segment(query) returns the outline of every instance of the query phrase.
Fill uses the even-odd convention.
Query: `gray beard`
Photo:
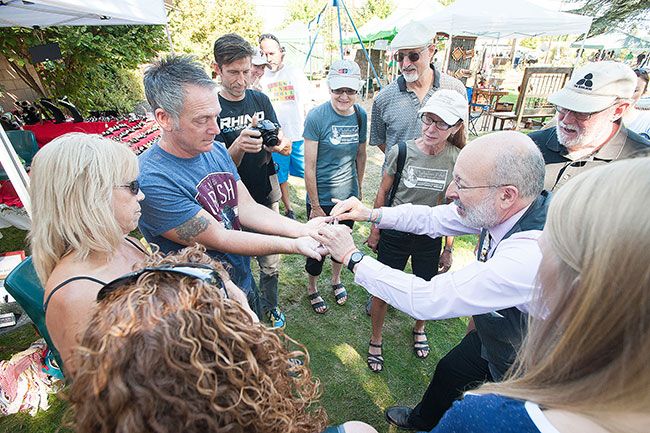
[[[406,82],[411,83],[412,83],[418,80],[419,79],[419,75],[417,72],[413,72],[413,73],[406,75],[408,74],[402,74]]]
[[[499,224],[500,220],[489,200],[492,198],[492,192],[483,202],[472,208],[463,207],[465,214],[464,216],[460,216],[462,222],[468,226],[476,228],[489,228],[494,227]],[[457,206],[459,205],[458,200],[453,201]]]

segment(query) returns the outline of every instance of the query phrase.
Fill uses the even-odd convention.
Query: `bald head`
[[[462,161],[469,166],[475,167],[478,175],[485,179],[487,184],[496,185],[512,185],[516,187],[521,198],[528,199],[535,199],[543,189],[545,170],[545,164],[541,153],[531,138],[522,133],[514,131],[501,131],[485,135],[470,142],[459,154],[458,161]]]

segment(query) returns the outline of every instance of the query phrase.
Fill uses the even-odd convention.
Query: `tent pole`
[[[0,162],[8,176],[29,217],[31,218],[31,203],[28,191],[29,183],[29,178],[21,162],[3,128],[0,125],[0,140],[2,145],[0,147]]]
[[[450,58],[452,54],[453,39],[453,35],[450,31],[449,36],[448,53],[445,55],[445,59],[443,63],[443,69],[441,72],[447,73],[447,72],[449,65]]]
[[[376,71],[374,65],[371,60],[371,57],[366,49],[361,37],[347,8],[343,0],[339,0],[343,7],[353,28],[361,46],[367,61],[369,65],[372,69],[374,76],[377,80],[380,90],[382,89],[382,84]]]
[[[580,55],[576,57],[574,64],[574,70],[578,65],[578,61],[581,60],[582,56],[584,55],[584,51],[585,41],[586,40],[591,28],[591,22],[590,25],[586,32],[584,34],[582,40],[580,51]]]
[[[165,24],[165,31],[168,41],[170,49],[170,53],[173,55],[175,55],[174,47],[173,46],[172,39],[168,24]]]

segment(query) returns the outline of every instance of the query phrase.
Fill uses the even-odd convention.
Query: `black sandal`
[[[324,314],[328,311],[328,307],[327,305],[321,296],[318,291],[315,292],[311,294],[308,294],[308,298],[310,301],[311,306],[315,313],[320,314]],[[320,298],[320,301],[313,302],[319,298]],[[320,309],[324,308],[323,310],[319,311],[317,310]]]
[[[413,330],[412,332],[414,340],[413,346],[414,352],[417,358],[424,359],[429,356],[430,350],[430,346],[429,346],[427,337],[425,332],[421,332]],[[422,341],[417,341],[415,336],[423,336],[426,338]],[[419,355],[418,352],[423,352],[423,355]]]
[[[336,303],[340,306],[344,305],[346,303],[348,295],[347,291],[343,283],[340,283],[336,284],[332,284],[332,288]]]
[[[383,371],[384,359],[381,354],[377,355],[372,354],[368,351],[367,359],[367,363],[368,367],[372,372],[377,373]],[[374,344],[376,343],[369,342],[369,346],[382,349],[383,343],[379,344]],[[372,367],[380,367],[376,369]]]

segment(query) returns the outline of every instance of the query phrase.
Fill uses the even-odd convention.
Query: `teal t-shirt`
[[[319,204],[323,206],[333,206],[332,198],[346,199],[352,196],[359,197],[359,189],[356,165],[356,159],[359,145],[365,146],[367,141],[367,115],[364,109],[358,106],[361,119],[360,128],[355,112],[347,116],[342,116],[336,112],[329,101],[310,111],[305,121],[304,138],[310,140],[318,142],[318,150],[316,168],[316,176]]]

